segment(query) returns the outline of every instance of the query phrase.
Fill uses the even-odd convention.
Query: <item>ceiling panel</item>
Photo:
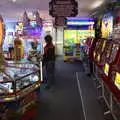
[[[3,17],[8,18],[21,18],[21,17],[23,14],[24,10],[29,11],[27,12],[31,12],[36,9],[39,9],[40,13],[40,16],[44,18],[46,17],[47,18],[52,18],[49,15],[49,1],[51,0],[16,0],[16,2],[12,2],[12,0],[0,0],[0,14],[4,15],[3,16]],[[75,0],[78,1],[79,5],[79,14],[78,16],[88,15],[91,10],[92,10],[91,6],[96,2],[94,1],[103,1],[101,0]],[[105,1],[106,1],[106,0],[102,0]],[[110,0],[107,0],[108,1]]]

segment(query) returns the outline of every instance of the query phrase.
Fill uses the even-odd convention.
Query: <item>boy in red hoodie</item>
[[[52,42],[52,37],[50,35],[47,35],[46,37],[45,35],[45,39],[46,45],[44,49],[43,62],[44,67],[45,65],[46,73],[46,80],[47,84],[46,88],[50,88],[53,84],[54,86],[55,75],[54,77],[55,67],[55,47]]]

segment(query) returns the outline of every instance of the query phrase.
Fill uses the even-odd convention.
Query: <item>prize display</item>
[[[35,16],[34,19],[30,19],[27,14],[27,12],[24,12],[23,19],[23,21],[22,22],[18,22],[16,26],[16,36],[20,36],[19,37],[21,40],[23,44],[24,50],[24,57],[28,57],[29,52],[32,48],[31,43],[33,42],[37,42],[37,51],[42,53],[43,51],[43,41],[41,37],[43,27],[42,23],[42,19],[40,17],[38,12],[36,11],[37,12],[33,12],[33,16]]]
[[[2,112],[0,110],[0,118],[2,119],[3,115],[5,115],[6,119],[10,119],[10,117],[13,116],[11,112],[11,111],[11,109],[13,113],[14,111],[14,116],[19,117],[19,115],[21,115],[25,113],[25,111],[28,111],[36,102],[39,96],[40,84],[39,70],[37,66],[28,62],[20,61],[22,62],[14,62],[10,61],[12,62],[7,62],[7,64],[5,67],[4,71],[0,73],[0,105],[2,104],[4,108]],[[7,109],[7,113],[6,111]],[[9,114],[11,113],[11,115]]]
[[[66,28],[64,30],[64,60],[66,61],[70,59],[75,60],[75,59],[80,60],[82,60],[83,54],[82,56],[83,51],[84,41],[89,37],[93,37],[95,36],[95,32],[93,28],[94,23],[93,19],[87,18],[67,18],[66,23]]]
[[[0,115],[0,120],[12,120],[10,119],[18,120],[27,112],[32,109],[37,103],[37,101],[39,97],[41,76],[42,76],[41,73],[42,73],[38,67],[34,64],[33,64],[28,61],[22,60],[24,61],[9,61],[9,62],[4,59],[4,56],[2,50],[3,41],[4,36],[4,32],[3,27],[4,29],[3,20],[1,17],[0,22],[0,30],[1,28],[0,35],[1,33],[0,40],[0,108],[1,106]],[[23,55],[23,48],[22,43],[20,39],[16,39],[14,42],[15,46],[14,53],[16,60],[21,60],[21,58]]]

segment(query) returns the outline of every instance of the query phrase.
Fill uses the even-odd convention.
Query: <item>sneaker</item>
[[[88,73],[87,76],[90,77],[91,77],[91,73]]]

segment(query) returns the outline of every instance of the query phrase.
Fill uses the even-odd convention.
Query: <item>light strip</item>
[[[94,22],[67,22],[67,25],[94,25]]]

